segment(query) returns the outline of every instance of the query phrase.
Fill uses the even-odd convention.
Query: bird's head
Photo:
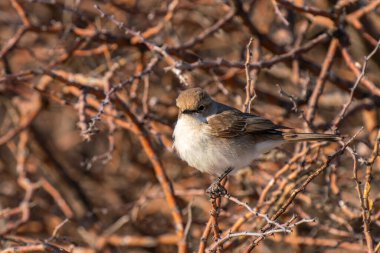
[[[179,116],[183,115],[187,115],[192,116],[198,118],[206,118],[215,112],[213,108],[214,102],[210,96],[201,88],[192,88],[181,92],[176,101],[176,104],[179,109]]]

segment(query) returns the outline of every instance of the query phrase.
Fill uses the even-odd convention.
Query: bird
[[[274,148],[288,142],[311,141],[335,141],[340,140],[339,136],[333,134],[315,133],[298,133],[284,132],[288,127],[278,125],[267,119],[257,115],[243,112],[237,109],[215,101],[206,91],[201,88],[190,88],[181,92],[176,100],[176,105],[179,109],[178,118],[173,133],[173,145],[180,158],[199,171],[217,176],[217,180],[208,188],[207,192],[213,197],[226,194],[226,190],[220,184],[221,180],[233,171],[247,166],[261,155],[268,152]]]

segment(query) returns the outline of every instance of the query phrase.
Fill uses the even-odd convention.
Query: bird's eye
[[[205,108],[205,106],[203,105],[201,105],[199,106],[197,111],[203,111]]]

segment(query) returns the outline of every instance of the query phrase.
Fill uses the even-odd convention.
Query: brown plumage
[[[189,89],[182,92],[180,94],[176,100],[176,103],[177,107],[182,109],[182,111],[184,110],[188,110],[192,111],[197,110],[197,108],[201,105],[207,105],[211,103],[212,101],[211,97],[202,89],[200,88],[192,88],[194,89]]]
[[[252,114],[243,113],[236,109],[231,110],[224,110],[214,115],[207,117],[207,121],[211,134],[218,137],[226,138],[230,138],[247,135],[265,135],[271,140],[300,141],[335,141],[340,139],[339,136],[331,134],[307,133],[290,133],[280,131],[283,129],[288,129],[290,128],[274,124],[272,121]]]

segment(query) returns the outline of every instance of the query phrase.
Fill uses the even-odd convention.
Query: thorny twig
[[[250,113],[251,111],[251,107],[254,100],[256,98],[255,85],[256,79],[257,81],[258,70],[256,69],[251,73],[250,65],[252,60],[257,61],[259,60],[258,43],[253,40],[253,38],[252,37],[246,47],[246,60],[245,64],[246,84],[245,90],[246,92],[246,97],[243,108],[243,111]],[[252,50],[253,45],[254,49]]]
[[[335,131],[339,125],[342,120],[343,120],[350,105],[353,99],[355,91],[357,88],[362,79],[365,75],[367,67],[368,62],[375,54],[379,48],[380,46],[380,40],[379,40],[376,45],[374,49],[366,56],[364,58],[360,73],[357,78],[350,92],[349,98],[345,104],[343,105],[342,109],[338,115],[335,118],[332,123],[331,127],[333,131]]]
[[[217,246],[222,245],[227,241],[236,237],[244,237],[242,236],[251,237],[256,237],[264,239],[265,238],[269,236],[271,236],[278,233],[290,233],[293,228],[301,224],[306,223],[314,222],[314,219],[303,219],[291,225],[287,223],[281,226],[285,228],[286,229],[278,228],[272,229],[262,232],[250,232],[246,231],[242,232],[238,232],[230,233],[224,237],[219,240],[215,243],[209,247],[209,252],[212,252]]]
[[[368,253],[374,252],[373,238],[370,231],[371,215],[373,208],[373,202],[369,196],[371,189],[372,176],[373,166],[375,162],[379,155],[380,137],[380,129],[379,129],[374,145],[373,150],[370,157],[366,163],[365,180],[362,196],[362,199],[360,199],[362,205],[363,231],[367,243]],[[357,186],[360,187],[360,185]]]
[[[121,29],[125,31],[128,34],[130,34],[138,38],[139,38],[140,42],[145,44],[149,49],[160,54],[166,60],[169,65],[168,69],[172,71],[179,79],[184,85],[189,86],[187,79],[181,72],[181,70],[176,66],[180,64],[179,63],[175,58],[168,53],[166,49],[158,46],[152,42],[148,41],[141,33],[129,28],[123,23],[114,18],[114,16],[107,14],[101,10],[99,6],[95,5],[95,7],[101,15],[103,17],[105,17],[111,21]]]

